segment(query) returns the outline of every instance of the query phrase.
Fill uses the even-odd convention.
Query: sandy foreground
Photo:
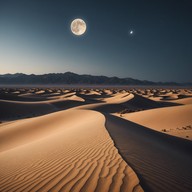
[[[86,191],[115,191],[152,191],[156,192],[173,191],[192,191],[192,148],[192,89],[94,89],[30,88],[1,88],[0,93],[0,187],[0,191]]]

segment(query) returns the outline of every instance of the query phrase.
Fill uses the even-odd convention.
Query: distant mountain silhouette
[[[28,75],[21,73],[0,75],[0,84],[72,84],[99,85],[182,85],[174,82],[163,82],[165,83],[160,82],[156,82],[148,81],[144,80],[144,81],[131,78],[127,78],[109,77],[103,76],[83,75],[79,75],[71,72],[68,72],[64,73],[51,73],[47,74],[39,75],[32,74]]]

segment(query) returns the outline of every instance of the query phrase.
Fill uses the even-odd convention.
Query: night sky
[[[129,77],[143,80],[162,81],[192,82],[192,0],[186,0],[107,0],[83,0],[81,1],[65,0],[0,0],[0,74],[21,72],[28,74],[61,73],[69,71],[81,74],[104,75],[108,76]],[[71,32],[70,27],[71,21],[76,18],[81,18],[87,23],[87,31],[81,36],[76,36]],[[132,29],[133,34],[129,34]]]

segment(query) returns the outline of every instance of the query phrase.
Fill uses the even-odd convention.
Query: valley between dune
[[[13,89],[1,88],[0,93],[0,107],[1,111],[0,118],[1,122],[0,127],[0,192],[21,191],[75,191],[94,191],[103,192],[112,191],[116,192],[121,191],[131,192],[150,191],[158,192],[181,191],[187,192],[192,190],[192,176],[190,172],[192,157],[192,122],[191,118],[192,110],[192,92],[189,88],[185,90],[163,89],[133,89],[129,90],[123,89],[68,89],[18,88]]]

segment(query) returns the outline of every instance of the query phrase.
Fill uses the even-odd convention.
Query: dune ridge
[[[136,123],[154,130],[162,132],[175,136],[181,137],[187,139],[192,140],[192,104],[178,106],[162,108],[154,109],[132,113],[123,114],[122,116],[123,118]]]
[[[168,192],[172,191],[179,192],[187,192],[192,191],[192,184],[191,186],[192,177],[191,173],[192,167],[192,152],[192,142],[187,140],[175,137],[149,129],[140,125],[136,124],[132,122],[115,116],[109,115],[105,115],[106,119],[106,127],[115,143],[115,145],[119,150],[120,153],[126,161],[132,167],[139,177],[142,186],[145,191],[154,192]]]
[[[192,160],[191,153],[192,148],[191,135],[192,128],[191,123],[191,103],[192,89],[163,89],[147,88],[113,89],[71,88],[67,89],[59,88],[5,88],[0,90],[0,108],[3,112],[0,116],[0,191],[106,191],[144,191],[166,192],[171,191],[178,192],[182,191],[187,192],[192,191],[191,164]]]
[[[10,127],[15,127],[15,129],[20,129],[20,134],[23,133],[23,137],[27,137],[31,135],[30,139],[23,143],[18,143],[19,137],[12,135],[13,138],[4,143],[4,145],[9,147],[11,142],[13,144],[11,148],[6,148],[0,154],[0,191],[73,191],[143,191],[136,175],[133,171],[120,156],[104,126],[105,120],[104,116],[97,112],[86,110],[77,110],[68,110],[43,116],[26,120],[19,120],[9,125]],[[39,132],[43,131],[44,132],[37,138],[35,128],[30,132],[25,132],[25,129],[33,128],[33,119],[38,121],[37,124],[40,124]],[[7,138],[13,133],[8,131],[2,136]],[[21,124],[23,128],[15,126],[13,124]],[[53,123],[49,122],[46,125],[46,121],[50,118]],[[57,127],[54,124],[54,119],[58,121]]]

